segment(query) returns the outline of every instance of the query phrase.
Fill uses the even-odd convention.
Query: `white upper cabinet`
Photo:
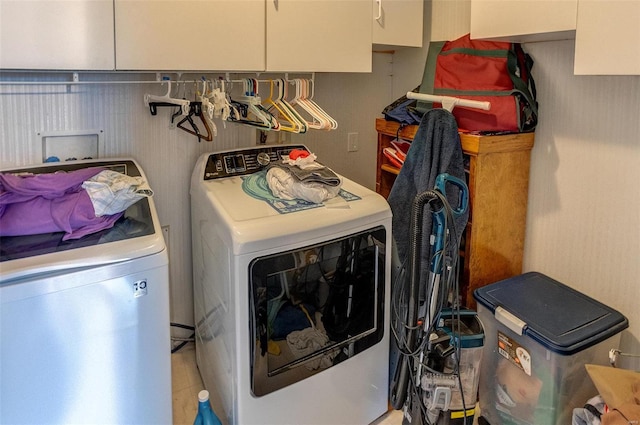
[[[474,39],[487,39],[516,42],[528,42],[570,39],[575,38],[577,6],[578,0],[471,0],[470,36]]]
[[[383,45],[417,47],[421,47],[423,42],[423,16],[424,0],[373,0],[373,43]]]
[[[114,70],[114,55],[113,0],[0,0],[0,68],[9,69]]]
[[[147,0],[115,0],[116,67],[120,70],[216,70],[255,71],[264,69],[265,59],[265,0],[173,0],[169,1]]]
[[[371,0],[0,0],[0,69],[184,71],[370,72],[372,65],[372,19]]]
[[[372,67],[372,41],[371,0],[267,0],[266,51],[266,71],[291,72],[370,72]]]
[[[577,26],[574,68],[574,73],[578,75],[640,75],[640,1],[634,0],[580,0],[578,7],[578,22]]]

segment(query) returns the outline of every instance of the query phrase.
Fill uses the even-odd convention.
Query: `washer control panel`
[[[231,151],[219,152],[210,154],[205,167],[204,180],[210,180],[250,174],[259,171],[275,161],[281,160],[284,155],[288,155],[292,150],[296,149],[308,151],[306,147],[302,145],[274,145],[272,146],[264,146]]]

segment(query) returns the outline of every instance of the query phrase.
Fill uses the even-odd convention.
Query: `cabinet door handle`
[[[378,5],[378,16],[374,19],[379,22],[382,16],[382,0],[376,0],[376,1]],[[276,1],[278,0],[274,0]]]
[[[278,0],[273,0],[274,5],[276,12],[278,9]]]

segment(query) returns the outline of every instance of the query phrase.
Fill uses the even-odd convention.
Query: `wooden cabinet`
[[[217,0],[189,1],[180,0],[162,1],[136,0],[115,0],[116,69],[121,70],[183,70],[200,71],[213,70],[258,71],[265,69],[265,0]]]
[[[514,1],[492,0],[471,0],[471,9],[470,32],[471,38],[502,40],[516,42],[528,42],[570,39],[575,38],[576,28],[576,13],[578,0],[528,0]]]
[[[361,0],[321,1],[293,0],[267,0],[266,11],[266,71],[294,72],[371,72],[372,62],[371,6],[369,2]]]
[[[421,47],[423,42],[423,16],[424,0],[373,0],[373,12],[372,16],[373,30],[373,44],[385,45],[413,47]]]
[[[370,0],[315,1],[297,0],[69,0],[0,0],[0,68],[19,69],[181,71],[372,72],[372,8]]]
[[[618,0],[531,0],[513,1],[491,0],[471,0],[470,34],[473,39],[487,39],[517,42],[534,42],[575,38],[574,75],[640,75],[640,30],[638,24],[640,20],[640,1]]]
[[[579,0],[575,50],[574,75],[640,75],[640,1],[616,0]]]
[[[235,71],[318,72],[370,72],[372,67],[370,3],[360,0],[335,1],[271,0],[217,0],[183,1],[115,0],[116,50],[116,65],[118,69],[146,70]]]
[[[0,0],[0,69],[48,69],[81,70],[114,70],[114,51],[113,0],[78,0],[74,1],[52,0]]]
[[[473,291],[477,288],[522,273],[522,265],[526,220],[530,158],[530,153],[534,143],[534,133],[519,133],[502,135],[485,135],[461,134],[461,144],[465,159],[466,176],[470,194],[470,217],[461,249],[461,259],[464,265],[461,283],[462,304],[475,309]],[[377,118],[376,125],[378,136],[378,152],[376,182],[376,191],[386,198],[400,170],[388,163],[381,150],[397,137],[411,142],[419,126],[406,126],[401,128],[398,123]]]

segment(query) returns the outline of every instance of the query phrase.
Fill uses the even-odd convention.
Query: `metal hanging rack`
[[[34,71],[8,71],[4,70],[0,76],[0,85],[80,85],[119,84],[159,84],[166,83],[168,76],[176,75],[177,79],[170,79],[173,83],[182,84],[192,84],[202,82],[202,79],[183,80],[181,76],[187,72],[170,72],[164,73],[156,72],[154,80],[120,80],[116,79],[94,80],[82,80],[79,72],[71,72],[71,80],[58,81],[40,80],[29,80],[7,79],[12,73],[17,73],[32,72]],[[224,72],[222,73],[213,71],[211,72],[188,72],[188,74],[209,75],[217,75],[220,79],[224,74],[224,80],[233,83],[242,83],[244,79],[232,79],[230,75],[256,75],[256,80],[260,83],[268,83],[271,79],[260,79],[259,77],[264,74],[276,74],[280,75],[283,73],[255,72]],[[111,76],[120,75],[120,72],[116,73],[94,73],[94,75],[100,75]],[[299,74],[311,74],[311,81],[315,82],[315,72]],[[289,73],[284,73],[285,77],[285,81],[289,82]],[[59,73],[48,73],[43,71],[43,74],[57,75]],[[131,73],[149,75],[142,72],[129,72]]]

